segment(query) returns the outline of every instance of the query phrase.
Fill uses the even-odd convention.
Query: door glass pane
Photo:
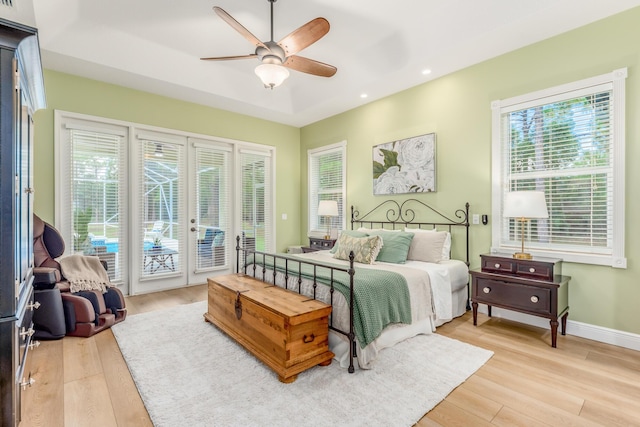
[[[126,198],[122,194],[121,190],[124,179],[124,142],[122,136],[105,133],[72,129],[70,133],[71,145],[71,183],[72,193],[71,214],[73,241],[66,244],[71,253],[96,255],[107,264],[107,272],[111,281],[121,281],[125,276],[124,268],[126,264],[128,248],[124,235],[125,228],[121,220]]]
[[[139,255],[142,261],[139,265],[141,277],[146,277],[183,272],[183,263],[180,254],[184,232],[183,209],[184,192],[183,185],[183,146],[155,141],[143,141],[142,145],[143,153],[142,159],[144,173],[142,183],[141,214],[142,228],[140,251]]]
[[[195,155],[196,159],[196,176],[197,224],[198,235],[196,251],[196,269],[204,269],[227,266],[229,256],[228,251],[229,227],[228,214],[230,206],[229,199],[229,184],[228,180],[229,166],[229,151],[220,151],[210,148],[197,147]]]
[[[29,111],[25,92],[21,91],[21,111],[19,132],[19,136],[15,142],[20,145],[16,151],[19,156],[16,163],[21,172],[17,175],[20,180],[19,191],[16,192],[16,198],[17,216],[21,218],[18,223],[22,226],[16,229],[17,236],[15,241],[19,242],[20,254],[16,253],[20,258],[15,264],[20,270],[17,276],[21,281],[25,280],[28,273],[33,251],[32,214],[33,200],[32,193],[33,183],[32,132],[31,125],[32,121]]]
[[[242,203],[242,246],[248,249],[254,249],[260,251],[270,250],[272,242],[271,230],[270,198],[270,190],[268,184],[271,178],[271,168],[270,157],[256,153],[241,153],[242,171],[241,175]]]

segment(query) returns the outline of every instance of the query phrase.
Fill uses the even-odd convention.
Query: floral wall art
[[[436,192],[435,179],[435,153],[436,133],[431,133],[373,146],[373,195],[382,195],[421,192]]]

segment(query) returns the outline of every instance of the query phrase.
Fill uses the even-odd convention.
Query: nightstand
[[[304,253],[312,252],[320,250],[325,250],[332,249],[336,241],[335,239],[329,239],[317,238],[309,237],[310,245],[307,247],[301,247]]]
[[[488,313],[491,317],[491,307],[494,306],[549,319],[551,328],[551,344],[555,349],[557,338],[558,319],[561,318],[561,334],[565,335],[569,308],[568,303],[568,285],[571,278],[561,274],[562,259],[536,258],[528,260],[513,259],[511,256],[492,255],[481,255],[481,268],[470,272],[472,277],[472,294],[473,324],[477,326],[477,312],[478,304],[482,303],[488,305]]]

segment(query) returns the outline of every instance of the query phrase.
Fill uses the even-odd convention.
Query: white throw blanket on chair
[[[71,293],[87,290],[99,290],[104,293],[110,285],[110,282],[106,271],[99,258],[95,256],[87,256],[75,254],[60,259],[59,261],[63,276],[68,280]]]

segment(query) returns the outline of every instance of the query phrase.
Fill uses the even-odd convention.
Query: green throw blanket
[[[395,323],[411,324],[411,312],[409,292],[406,279],[400,274],[383,270],[364,268],[355,268],[354,281],[354,332],[362,348],[374,341],[386,326]],[[298,275],[299,270],[303,278],[313,279],[313,266],[298,258],[289,256],[283,256],[288,259],[289,277]],[[342,271],[334,271],[333,279],[334,287],[346,298],[348,306],[350,289],[349,284],[349,275]],[[330,285],[331,281],[330,270],[320,267],[315,270],[318,283]],[[258,255],[256,264],[260,266],[264,264],[267,269],[273,269],[273,257],[266,256],[263,263],[262,255]],[[285,272],[285,260],[277,259],[275,270],[281,272]],[[345,268],[344,265],[322,263],[327,266]],[[252,264],[252,258],[248,257],[246,265]],[[302,261],[302,268],[298,269],[298,261]],[[251,273],[250,266],[246,272]],[[258,271],[263,271],[259,266]]]

